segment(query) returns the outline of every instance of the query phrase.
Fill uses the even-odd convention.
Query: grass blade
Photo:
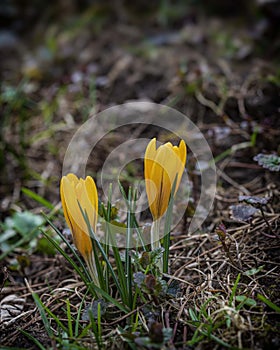
[[[46,220],[49,224],[61,238],[65,242],[67,246],[75,256],[82,267],[83,273],[77,264],[73,260],[59,245],[58,243],[45,232],[42,229],[41,231],[43,234],[49,241],[58,251],[71,265],[79,275],[85,284],[89,289],[94,296],[101,295],[108,301],[115,305],[119,309],[124,312],[127,313],[129,310],[106,292],[92,283],[91,282],[91,278],[85,266],[76,252],[68,241],[48,218],[43,214],[46,218]],[[114,274],[113,268],[107,258],[106,262],[111,269],[111,271]],[[98,240],[96,240],[99,249],[101,247],[101,252],[105,253]],[[89,226],[92,234],[92,228]],[[116,281],[118,282],[116,275],[115,277]]]
[[[126,286],[126,280],[125,273],[119,250],[115,241],[114,236],[111,231],[110,224],[110,218],[108,210],[107,212],[104,206],[102,206],[102,209],[105,221],[106,226],[106,230],[109,238],[110,243],[114,256],[117,269],[118,273],[118,280],[115,273],[110,263],[109,263],[108,267],[109,267],[112,274],[112,276],[120,294],[123,302],[127,305],[128,305],[127,291]],[[105,258],[108,260],[106,255]]]
[[[232,290],[229,300],[229,304],[230,308],[232,306],[232,302],[236,293],[237,287],[241,276],[240,272],[237,277],[233,287]]]
[[[73,260],[59,245],[55,240],[50,237],[47,233],[42,230],[41,229],[42,234],[46,237],[49,242],[54,245],[54,246],[57,250],[70,264],[73,268],[79,275],[83,281],[86,285],[90,285],[91,278],[90,277],[87,272],[86,268],[82,265],[83,267],[83,273],[80,268]],[[94,296],[97,297],[96,293],[92,287],[91,290]]]
[[[90,311],[88,312],[92,328],[92,330],[94,334],[98,349],[103,349],[102,341],[101,324],[101,312],[100,303],[98,303],[97,308],[97,320],[94,319],[93,315],[92,310],[88,310]]]
[[[41,350],[47,350],[37,339],[27,332],[25,330],[19,329],[19,330],[22,334],[28,338]],[[8,349],[11,350],[16,348],[5,348],[8,350]]]
[[[85,299],[88,293],[88,290],[87,290],[82,299],[82,301],[81,301],[78,309],[76,318],[75,323],[74,335],[76,339],[79,335],[79,331],[80,321],[81,317],[82,309],[85,303]]]
[[[278,313],[280,313],[280,307],[275,304],[268,299],[263,296],[264,295],[258,294],[257,297],[259,300],[263,302],[273,310],[277,312]]]
[[[47,317],[47,315],[45,311],[45,308],[41,300],[37,294],[33,292],[32,291],[32,296],[36,305],[37,306],[43,323],[47,333],[50,338],[53,338],[54,335]]]
[[[131,187],[129,187],[128,198],[128,205],[129,203],[127,214],[127,228],[126,239],[125,260],[125,269],[127,282],[128,300],[130,308],[132,307],[133,298],[132,297],[132,272],[131,259],[130,250],[132,234],[132,213],[134,208],[131,207],[130,203],[132,203],[132,198],[133,196]]]
[[[66,302],[66,309],[67,317],[68,327],[68,331],[69,337],[73,338],[73,333],[72,318],[71,314],[70,305],[69,299],[67,299]]]
[[[172,186],[170,198],[166,214],[165,222],[164,227],[163,248],[164,248],[163,257],[163,273],[168,273],[169,254],[170,240],[170,235],[172,220],[172,214],[174,202],[174,198],[177,180],[177,176],[176,174],[175,180]]]
[[[24,187],[20,190],[22,190],[22,192],[30,198],[41,204],[45,207],[52,210],[53,208],[54,210],[54,205],[33,191],[27,188]]]
[[[81,266],[85,275],[89,282],[91,281],[91,277],[88,272],[87,267],[86,269],[85,265],[76,251],[70,243],[65,237],[50,220],[43,212],[42,214],[45,218],[47,222],[53,229],[63,241],[67,246],[68,248],[75,257]],[[58,246],[61,249],[55,240],[48,236],[45,232],[41,231],[52,244],[56,247]],[[62,252],[64,252],[63,249]]]
[[[145,251],[147,251],[146,245],[145,244],[136,218],[134,212],[135,214],[135,211],[131,211],[130,209],[132,221],[133,226],[136,230],[136,232],[141,243],[142,249]],[[127,196],[123,187],[120,181],[118,179],[118,183],[120,191],[126,203],[127,208],[129,209],[130,205]],[[135,194],[134,199],[136,196],[136,192],[135,190]]]
[[[102,246],[96,236],[90,224],[87,213],[80,207],[82,214],[87,225],[87,226],[90,236],[94,241],[93,241],[97,246],[106,264],[110,271],[115,284],[119,292],[124,303],[127,305],[127,298],[125,284],[124,271],[123,266],[121,262],[120,256],[118,248],[114,245],[112,247],[113,251],[115,255],[115,259],[117,266],[119,274],[119,281],[110,262],[108,257],[105,252]],[[107,220],[107,216],[105,212],[104,215]],[[118,268],[121,263],[121,269]],[[111,230],[110,229],[108,224],[108,230]],[[112,235],[109,236],[112,237]]]

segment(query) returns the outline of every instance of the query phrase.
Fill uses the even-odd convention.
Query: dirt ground
[[[172,329],[173,335],[164,349],[224,349],[228,343],[231,349],[276,349],[280,348],[279,313],[257,296],[263,296],[279,308],[280,302],[279,269],[280,265],[279,224],[279,168],[280,105],[279,28],[280,11],[276,1],[249,1],[247,6],[211,0],[207,6],[201,2],[159,2],[156,6],[145,1],[134,4],[126,1],[82,3],[58,1],[56,5],[48,7],[40,0],[37,7],[9,2],[13,11],[0,12],[0,16],[4,21],[0,32],[1,62],[0,178],[1,236],[6,232],[7,218],[13,218],[14,213],[28,211],[34,214],[50,213],[49,209],[21,189],[27,188],[59,208],[59,184],[65,152],[73,134],[89,116],[115,105],[135,100],[149,101],[170,106],[188,116],[202,131],[211,148],[217,167],[217,190],[213,207],[202,227],[197,233],[190,235],[186,233],[198,198],[200,180],[195,170],[195,158],[190,152],[188,156],[188,171],[192,186],[192,201],[187,207],[183,220],[173,233],[171,249],[171,274],[173,279],[180,283],[180,298],[162,300],[152,311],[163,317],[166,326]],[[69,298],[74,309],[78,306],[85,287],[61,256],[29,244],[24,241],[6,254],[7,249],[15,244],[18,236],[0,239],[1,266],[0,287],[0,306],[14,305],[15,309],[0,320],[0,348],[39,348],[21,330],[27,331],[34,336],[47,348],[57,348],[47,335],[31,295],[31,290],[36,292],[51,310],[60,314],[63,322],[63,299]],[[196,328],[190,321],[190,308],[201,310],[205,302],[215,322],[213,327],[216,338],[205,336],[201,341],[190,343]],[[130,348],[117,331],[117,324],[124,326],[126,321],[121,314],[103,322],[104,332],[108,335],[108,348]],[[247,297],[256,302],[256,306],[245,304],[234,316],[229,299],[239,272],[241,276],[237,289],[238,295]],[[101,145],[90,164],[91,172],[98,173],[102,167],[105,156],[115,145],[109,143]],[[259,154],[276,155],[276,168],[263,167],[261,162],[253,159]],[[222,310],[231,318],[231,327],[219,325]],[[66,228],[62,215],[55,215],[55,224],[61,229]],[[153,130],[143,127],[138,136],[152,137]],[[142,169],[137,167],[132,172],[132,176],[142,177]],[[118,135],[118,143],[125,141],[125,132]],[[94,348],[85,340],[81,348]],[[149,347],[138,342],[139,349]],[[156,129],[157,136],[162,137],[161,131]],[[12,296],[13,302],[7,301],[7,296]],[[210,321],[205,319],[204,328]]]

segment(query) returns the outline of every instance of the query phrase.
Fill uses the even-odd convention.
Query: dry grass
[[[145,309],[149,306],[151,314],[165,327],[172,329],[172,336],[166,348],[188,348],[187,344],[193,339],[194,333],[197,329],[207,334],[190,348],[201,349],[223,348],[224,343],[233,348],[247,348],[256,349],[264,347],[265,339],[279,340],[277,333],[277,313],[258,299],[258,293],[279,306],[279,280],[280,264],[278,252],[280,247],[278,238],[269,233],[267,225],[261,216],[256,217],[251,223],[236,223],[228,219],[230,213],[225,208],[223,218],[212,216],[211,221],[229,221],[225,243],[229,249],[230,259],[224,250],[214,230],[201,232],[190,235],[184,235],[184,227],[172,236],[170,275],[166,275],[167,282],[178,281],[180,289],[176,297],[171,297],[156,301],[152,298],[147,298],[146,303],[140,301],[137,309],[125,315],[109,309],[102,321],[102,338],[106,348],[120,349],[124,347],[123,339],[120,334],[119,327],[125,328],[131,314],[139,313],[139,325],[137,330],[144,334],[149,334],[149,315]],[[19,346],[24,343],[28,344],[20,331],[22,329],[30,333],[44,344],[56,346],[46,335],[40,314],[32,299],[30,291],[36,292],[46,307],[59,317],[60,321],[67,324],[67,317],[65,313],[66,300],[69,300],[73,321],[77,316],[78,310],[85,296],[86,288],[60,256],[49,258],[34,255],[30,257],[31,261],[30,267],[25,269],[21,276],[13,273],[9,274],[10,285],[2,289],[2,298],[11,294],[24,299],[24,307],[16,316],[12,315],[1,323],[1,342],[7,346]],[[94,348],[94,337],[87,336],[73,342],[85,348]],[[279,214],[269,212],[265,214],[275,231],[279,230]],[[255,300],[256,306],[251,306],[246,304],[239,308],[241,301],[235,296],[242,296]],[[80,325],[85,326],[89,321],[80,320]],[[57,326],[54,320],[49,322],[56,330]],[[197,315],[197,320],[193,320],[193,313]],[[239,273],[240,281],[235,285]],[[86,304],[92,300],[88,296]],[[255,274],[251,269],[256,269]]]

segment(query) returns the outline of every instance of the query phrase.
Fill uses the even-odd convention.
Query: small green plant
[[[207,306],[215,298],[210,298],[203,303],[199,309],[195,307],[193,308],[189,308],[188,313],[189,313],[190,321],[187,321],[189,325],[195,328],[194,334],[193,334],[192,338],[188,341],[188,345],[192,346],[200,342],[204,339],[207,338],[214,341],[218,344],[226,348],[230,348],[232,347],[214,334],[215,330],[221,327],[221,321],[217,322],[216,323],[214,315],[208,314]],[[225,322],[226,320],[222,321]]]
[[[68,349],[86,349],[88,346],[88,339],[95,339],[95,344],[98,350],[105,349],[102,338],[101,322],[102,308],[102,302],[97,301],[95,305],[95,309],[92,307],[86,307],[85,296],[83,298],[77,311],[72,310],[69,299],[65,299],[65,307],[62,308],[63,313],[63,317],[56,315],[50,308],[46,306],[36,293],[32,289],[27,282],[27,284],[36,305],[48,336],[52,343],[56,345],[56,347]],[[20,331],[35,344],[40,350],[45,350],[46,348],[36,337],[29,332],[24,330]],[[51,318],[56,325],[56,331],[50,321]],[[87,319],[90,322],[84,323],[80,321]],[[67,321],[61,321],[62,318]],[[84,308],[87,311],[83,311]]]
[[[22,212],[16,212],[11,216],[6,218],[4,222],[0,223],[0,228],[1,232],[0,239],[0,244],[2,253],[0,256],[0,260],[2,259],[12,251],[19,247],[23,247],[27,245],[32,248],[36,248],[37,243],[37,239],[40,232],[39,228],[45,221],[41,215],[37,215],[32,213],[28,211]]]
[[[242,311],[247,308],[252,309],[257,307],[257,301],[247,295],[239,294],[239,283],[242,275],[239,272],[235,280],[227,300],[223,300],[219,294],[213,295],[213,297],[209,298],[201,305],[196,305],[193,307],[189,307],[188,311],[189,319],[186,323],[195,330],[192,337],[187,343],[188,345],[192,346],[206,339],[218,344],[224,348],[235,349],[238,348],[233,346],[223,338],[223,334],[228,330],[229,332],[236,327],[242,329],[244,321],[242,317]],[[258,298],[266,303],[266,301],[260,297]]]
[[[275,154],[263,154],[261,153],[256,156],[253,159],[258,162],[258,164],[264,168],[274,172],[279,172],[280,170],[280,157]]]
[[[94,180],[89,176],[84,179],[78,179],[73,173],[62,177],[60,189],[62,205],[65,218],[72,234],[75,247],[71,245],[50,219],[45,216],[46,220],[55,232],[67,246],[68,252],[62,249],[59,242],[41,228],[41,231],[49,242],[61,253],[87,286],[88,294],[93,300],[93,304],[98,303],[97,308],[89,308],[89,319],[98,349],[102,349],[101,319],[103,315],[101,307],[105,303],[117,311],[129,315],[127,319],[127,325],[130,331],[137,328],[139,314],[135,312],[139,304],[145,305],[151,303],[157,308],[163,300],[174,296],[175,285],[168,285],[163,273],[168,272],[170,236],[172,217],[173,202],[180,183],[186,160],[186,144],[181,140],[179,147],[167,143],[156,149],[156,139],[153,139],[147,147],[144,164],[146,185],[149,205],[153,218],[150,242],[144,243],[142,230],[139,226],[135,214],[138,191],[130,186],[126,192],[119,181],[120,192],[126,205],[127,213],[125,222],[116,224],[117,220],[116,210],[112,204],[112,186],[109,187],[107,204],[102,203],[98,198],[97,190]],[[171,331],[154,321],[150,325],[150,330],[149,334],[134,337],[134,343],[139,345],[159,348],[171,338]],[[39,301],[38,297],[33,295],[35,301],[40,311],[45,327],[48,327],[47,317],[54,318],[61,332],[73,336],[69,306],[67,309],[68,329]],[[125,245],[122,249],[118,244],[116,234],[120,229],[125,235]],[[161,243],[159,221],[165,213],[165,221]],[[103,233],[102,241],[97,236],[97,223],[99,217]],[[160,337],[156,338],[155,334],[161,333]],[[54,333],[48,335],[54,338]]]

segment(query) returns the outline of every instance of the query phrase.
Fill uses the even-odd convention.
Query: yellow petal
[[[89,176],[85,179],[79,179],[73,174],[69,174],[62,177],[60,187],[61,199],[64,215],[68,225],[70,227],[75,245],[85,260],[93,279],[94,283],[99,286],[98,274],[94,265],[94,259],[92,243],[84,217],[81,209],[86,212],[90,223],[94,231],[96,230],[96,226],[98,214],[98,200],[96,186],[94,180]]]
[[[146,188],[146,190],[148,198],[148,202],[150,203],[154,202],[154,201],[156,197],[156,192],[155,185],[152,180],[150,176],[152,169],[154,161],[154,159],[156,155],[156,138],[153,138],[149,143],[147,146],[145,153],[144,160],[144,173]]]
[[[65,177],[64,176],[61,180],[60,186],[60,190],[62,206],[63,210],[64,216],[69,227],[71,229],[72,224],[71,223],[69,216],[69,213],[68,213],[66,204],[65,199],[64,193],[65,191],[65,181],[67,181],[67,178]]]
[[[81,208],[87,212],[92,225],[96,222],[96,218],[93,213],[94,209],[91,204],[91,202],[87,193],[85,184],[85,180],[82,179],[78,180],[76,176],[72,174],[67,174],[69,175],[63,177],[61,181],[61,197],[64,214],[67,223],[71,230],[74,242],[77,248],[86,259],[92,251],[92,246],[91,239],[88,233],[88,229],[80,208],[78,202],[79,201]]]
[[[76,186],[76,190],[77,198],[79,202],[81,207],[87,214],[90,224],[94,231],[96,231],[96,217],[97,215],[96,208],[94,207],[98,206],[98,202],[96,188],[92,179],[92,178],[88,177],[86,180],[80,179],[80,183]],[[93,200],[97,200],[94,203]],[[94,192],[96,193],[91,193]]]
[[[84,219],[80,208],[78,203],[79,197],[79,193],[81,190],[82,186],[80,182],[75,186],[74,182],[71,182],[67,179],[64,183],[64,194],[67,211],[75,222],[83,231],[87,231],[87,226]]]
[[[159,147],[152,169],[151,178],[155,182],[157,192],[155,201],[152,204],[153,211],[155,215],[153,215],[155,219],[157,219],[162,216],[165,212],[167,208],[169,201],[171,190],[172,184],[176,175],[176,156],[175,158],[171,143],[167,143]]]
[[[155,158],[157,153],[156,146],[156,138],[153,138],[149,143],[147,146],[144,158],[144,163],[145,175],[144,173],[145,178],[150,178],[151,169]]]
[[[184,171],[186,160],[186,145],[184,141],[182,140],[181,139],[179,146],[180,147],[174,146],[173,149],[176,154],[177,163],[176,167],[177,171],[177,181],[175,191],[175,195],[177,191],[181,181],[182,176]]]
[[[98,196],[97,189],[95,183],[91,177],[89,176],[88,175],[85,181],[86,191],[93,210],[93,215],[94,217],[92,225],[94,232],[96,231],[96,227],[98,214]]]
[[[181,160],[184,166],[185,166],[186,160],[186,156],[187,152],[186,145],[184,140],[181,140],[179,146],[180,153],[181,157]]]
[[[92,244],[91,239],[87,231],[82,230],[79,224],[78,226],[74,220],[73,221],[73,230],[72,232],[74,243],[78,250],[86,260],[87,260],[90,255],[92,252]]]
[[[146,183],[146,190],[150,209],[154,219],[155,220],[162,216],[165,212],[168,206],[170,198],[172,186],[177,176],[177,181],[175,191],[176,195],[183,173],[186,160],[186,147],[185,142],[181,139],[179,146],[174,146],[169,142],[156,149],[156,140],[155,138],[150,141],[147,147],[145,154],[144,163],[145,170],[144,172]]]
[[[74,183],[75,187],[79,182],[79,181],[76,175],[72,173],[70,173],[66,175],[66,177],[69,181]]]
[[[176,193],[177,191],[181,181],[182,176],[184,172],[186,162],[187,150],[186,145],[184,141],[185,140],[181,140],[179,145],[180,157],[181,162],[178,167],[179,167],[178,178],[176,189]]]

